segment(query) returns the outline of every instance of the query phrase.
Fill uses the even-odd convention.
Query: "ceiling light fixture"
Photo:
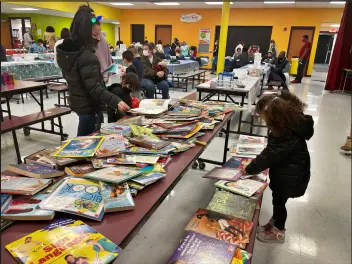
[[[344,4],[347,2],[345,1],[331,1],[330,4]]]
[[[121,23],[119,22],[112,22],[112,24],[120,25],[119,24]]]
[[[11,9],[19,11],[36,11],[41,9],[31,8],[11,8]]]
[[[111,5],[118,6],[131,6],[135,4],[130,3],[110,3]]]
[[[294,1],[264,1],[264,4],[293,4],[296,2]]]
[[[205,4],[210,5],[221,5],[224,3],[222,2],[205,2]],[[233,2],[230,2],[230,4],[233,4]]]
[[[331,27],[340,27],[340,25],[338,24],[332,24]]]
[[[155,5],[166,6],[174,6],[181,5],[179,3],[175,2],[162,2],[158,3],[154,3]]]

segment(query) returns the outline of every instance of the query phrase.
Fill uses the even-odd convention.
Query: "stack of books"
[[[230,151],[233,156],[242,157],[254,158],[261,153],[264,149],[266,145],[266,142],[264,137],[258,137],[252,136],[240,135],[240,136],[237,142],[233,144],[230,150]]]

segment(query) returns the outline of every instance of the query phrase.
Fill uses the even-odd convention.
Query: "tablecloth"
[[[197,61],[189,60],[179,60],[180,64],[173,64],[167,63],[167,67],[170,73],[175,74],[173,75],[181,74],[185,74],[190,72],[199,70],[199,64]]]

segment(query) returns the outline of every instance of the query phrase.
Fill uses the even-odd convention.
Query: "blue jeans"
[[[100,130],[101,123],[105,122],[104,121],[104,117],[102,112],[99,112],[99,113],[83,115],[79,115],[79,122],[77,136],[87,136],[98,130]]]
[[[153,81],[149,79],[143,78],[141,82],[142,87],[146,90],[146,98],[149,99],[154,99],[155,91],[155,86],[162,91],[162,99],[169,99],[169,86],[166,80],[163,80],[156,83]]]
[[[214,56],[212,59],[212,72],[215,73],[216,72],[217,60],[217,56]]]

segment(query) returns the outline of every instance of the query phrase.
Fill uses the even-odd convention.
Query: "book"
[[[48,198],[43,201],[40,205],[40,209],[59,211],[78,215],[89,218],[94,220],[101,221],[104,214],[104,204],[100,192],[100,188],[99,183],[89,180],[81,178],[76,178],[68,177],[64,179],[61,185],[52,192]]]
[[[242,144],[265,144],[265,137],[261,137],[245,135],[240,135],[238,141],[239,142]]]
[[[144,189],[145,187],[145,186],[136,182],[130,181],[128,181],[127,184],[129,185],[130,189],[136,189],[134,190],[140,191]]]
[[[140,175],[141,173],[140,171],[123,167],[108,167],[103,169],[92,172],[85,175],[84,174],[84,178],[86,178],[94,180],[107,182],[116,184],[120,184],[124,182]]]
[[[217,212],[243,219],[252,220],[256,209],[257,204],[257,200],[247,198],[243,196],[234,194],[227,191],[220,190],[216,190],[211,200],[206,209]]]
[[[193,216],[185,228],[185,230],[190,230],[207,236],[233,244],[241,248],[245,248],[246,245],[249,241],[250,232],[251,232],[253,224],[251,221],[235,217],[212,211],[205,209],[199,209]]]
[[[94,170],[94,168],[92,164],[88,163],[84,164],[81,164],[69,167],[65,167],[65,173],[70,176],[79,177],[81,177],[88,173],[93,172]]]
[[[133,108],[128,111],[136,114],[147,115],[159,115],[167,111],[172,100],[170,99],[144,99],[142,100],[141,100],[138,108]]]
[[[176,147],[171,144],[159,150],[153,149],[144,148],[136,146],[126,148],[126,153],[131,154],[143,154],[162,155],[166,155],[170,153],[171,151],[176,150]]]
[[[185,132],[177,134],[159,134],[159,137],[163,138],[182,138],[187,139],[191,137],[201,130],[202,128],[202,124],[198,123],[197,123],[193,130],[190,132]]]
[[[159,137],[153,134],[153,130],[149,128],[144,127],[131,124],[130,126],[132,133],[134,136],[135,137],[143,136],[147,136],[151,138],[158,139],[159,139]]]
[[[1,218],[0,223],[1,232],[5,231],[6,229],[14,223],[14,221],[10,220],[6,220],[2,219]]]
[[[167,115],[172,116],[182,116],[191,117],[198,116],[201,114],[201,110],[197,108],[181,106],[182,105],[177,105],[179,106],[175,106],[172,110],[168,111]]]
[[[242,249],[238,248],[237,247],[235,253],[231,262],[231,264],[247,264],[252,255],[246,251]]]
[[[117,71],[117,64],[113,63],[115,64],[112,64],[107,68],[103,71],[101,72],[104,73],[108,72],[111,73],[116,73]]]
[[[79,220],[65,219],[60,219],[41,229],[27,235],[13,242],[6,245],[5,247],[9,252],[19,263],[25,264],[43,263],[68,264],[84,264],[93,263],[106,264],[110,263],[120,254],[121,249],[114,243],[88,225]]]
[[[120,134],[127,137],[131,136],[131,130],[129,126],[127,125],[122,125],[114,123],[102,123],[101,126],[100,132],[104,134]]]
[[[138,163],[152,164],[156,164],[158,161],[160,157],[161,156],[147,155],[135,155],[135,161]]]
[[[185,236],[180,243],[172,255],[169,259],[167,263],[170,264],[178,263],[183,264],[222,264],[230,264],[236,249],[236,246],[228,243],[224,241],[220,241],[216,239],[191,231],[187,231]]]
[[[145,175],[132,179],[132,181],[140,184],[146,186],[151,184],[167,176],[166,175],[166,174],[161,173],[157,172],[152,172]]]
[[[44,191],[31,196],[23,196],[25,195],[13,196],[12,200],[7,207],[1,214],[1,218],[7,220],[52,220],[55,214],[53,210],[43,210],[38,205],[50,195]]]
[[[97,151],[104,140],[104,136],[93,136],[89,137],[81,137],[75,138],[70,140],[65,144],[56,152],[52,156],[59,157],[66,157],[75,158],[90,157],[94,156],[95,152]]]
[[[147,136],[138,136],[133,138],[132,139],[131,137],[130,142],[137,146],[139,146],[145,148],[157,149],[158,150],[170,145],[170,143],[169,141],[165,141],[158,138],[155,138]]]
[[[102,182],[100,182],[101,193],[104,203],[104,208],[105,212],[112,212],[130,210],[134,208],[135,206],[129,187],[130,186],[126,183],[120,184],[121,185],[115,184],[110,184]]]
[[[208,178],[221,180],[232,181],[236,181],[239,179],[240,179],[241,174],[240,173],[241,171],[237,169],[226,168],[220,167],[216,167],[203,176],[203,178]]]
[[[240,155],[251,155],[251,156],[255,155],[255,156],[260,154],[264,149],[265,148],[264,145],[254,144],[237,144],[236,151],[237,154]]]
[[[215,183],[215,186],[222,189],[235,193],[242,195],[246,197],[250,197],[258,190],[263,187],[264,183],[257,181],[249,179],[248,179],[243,180],[241,179],[235,182],[224,181],[222,180],[220,181]]]
[[[1,214],[4,211],[12,200],[12,196],[8,194],[5,194],[1,193]]]
[[[130,155],[120,154],[119,156],[107,158],[107,164],[110,165],[135,165],[136,163],[136,156],[134,155]]]
[[[77,159],[67,158],[62,158],[50,156],[56,151],[58,151],[54,148],[49,148],[51,149],[44,149],[30,155],[25,158],[24,157],[24,162],[28,164],[29,163],[34,163],[49,167],[55,169],[63,167],[63,166],[68,165],[74,163],[78,161]]]
[[[114,166],[114,164],[110,164],[107,162],[108,158],[92,158],[91,161],[94,169],[99,169],[103,168],[110,167]]]
[[[98,149],[95,154],[96,157],[106,157],[116,155],[120,153],[125,151],[124,137],[120,134],[115,134],[117,135],[112,135],[106,136],[103,142]]]
[[[186,132],[190,132],[195,128],[195,124],[188,124],[190,125],[181,126],[169,129],[170,128],[157,127],[153,128],[153,133],[158,134],[174,134]]]
[[[143,116],[137,116],[133,117],[129,116],[124,116],[115,123],[119,125],[124,125],[129,127],[130,124],[140,125],[144,125],[145,117]]]
[[[45,166],[37,164],[29,163],[31,164],[21,164],[9,165],[7,169],[18,174],[22,175],[35,178],[50,178],[54,177],[63,176],[65,172],[61,171],[55,170]]]
[[[37,193],[49,185],[52,181],[51,179],[41,179],[25,177],[17,176],[9,176],[1,175],[1,193],[13,194],[24,195],[32,195]]]

